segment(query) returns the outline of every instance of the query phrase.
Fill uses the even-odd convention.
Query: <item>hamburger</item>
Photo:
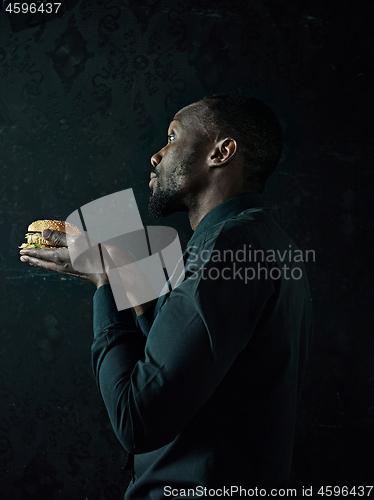
[[[61,221],[51,220],[38,220],[29,225],[28,230],[25,236],[27,240],[27,243],[23,243],[19,248],[25,249],[32,248],[55,248],[60,246],[42,238],[42,230],[47,229],[55,230],[69,234],[81,234],[81,231],[75,226],[69,223]]]

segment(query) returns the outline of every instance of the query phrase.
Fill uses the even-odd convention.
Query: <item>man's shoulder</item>
[[[293,247],[295,246],[294,242],[285,232],[277,222],[274,210],[266,207],[259,207],[245,210],[219,223],[212,226],[202,234],[199,238],[194,240],[193,244],[190,248],[192,252],[196,253],[205,252],[206,257],[211,251],[223,251],[227,249],[243,248],[245,246],[254,249],[279,249]]]
[[[274,243],[281,237],[287,236],[277,223],[273,210],[265,207],[248,209],[226,220],[217,228],[212,228],[212,238],[216,239],[215,246],[236,245],[246,243],[251,243],[260,245],[261,241],[269,239]],[[214,229],[216,230],[214,235]]]

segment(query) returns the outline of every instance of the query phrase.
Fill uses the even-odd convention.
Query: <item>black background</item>
[[[20,262],[18,252],[29,222],[41,218],[65,219],[75,209],[102,196],[133,187],[144,224],[155,224],[146,213],[151,155],[165,144],[168,122],[179,108],[214,92],[241,91],[264,99],[279,115],[285,132],[284,156],[265,193],[266,202],[276,210],[281,223],[302,250],[315,249],[316,261],[307,263],[315,314],[315,335],[299,413],[292,478],[292,486],[368,485],[374,482],[373,427],[373,360],[371,234],[373,119],[373,44],[370,3],[345,0],[301,0],[205,1],[192,0],[102,1],[69,2],[66,11],[47,22],[27,24],[21,14],[10,18],[3,8],[0,17],[0,245],[1,309],[0,376],[0,499],[120,499],[130,477],[121,468],[127,455],[116,440],[92,376],[90,362],[93,286],[36,269]],[[177,228],[183,244],[192,235],[185,214],[175,214],[164,222]]]

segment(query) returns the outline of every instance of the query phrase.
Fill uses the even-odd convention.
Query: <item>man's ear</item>
[[[229,162],[234,156],[237,150],[237,143],[234,139],[230,138],[226,138],[217,142],[214,148],[211,152],[208,159],[209,167],[218,167],[223,166]]]

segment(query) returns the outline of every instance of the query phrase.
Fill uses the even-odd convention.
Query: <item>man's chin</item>
[[[170,210],[168,206],[163,205],[157,202],[157,199],[154,199],[154,195],[151,195],[148,205],[148,212],[151,217],[155,219],[160,219],[169,215],[174,212]]]
[[[178,207],[178,201],[174,192],[168,191],[164,191],[155,189],[150,196],[148,206],[148,212],[150,216],[156,219],[160,219],[182,210],[183,209]]]

